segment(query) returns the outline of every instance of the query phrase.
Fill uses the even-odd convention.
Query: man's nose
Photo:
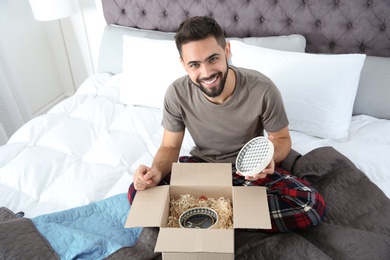
[[[210,65],[206,64],[202,64],[201,67],[201,78],[206,78],[210,77],[213,73],[212,74],[212,69]]]

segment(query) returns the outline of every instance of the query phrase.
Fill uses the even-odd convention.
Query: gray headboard
[[[353,113],[370,115],[379,118],[390,119],[390,56],[390,0],[102,0],[104,15],[108,25],[105,30],[103,37],[99,61],[98,72],[106,72],[117,73],[121,72],[122,42],[122,36],[129,27],[163,32],[175,32],[182,21],[188,17],[199,15],[208,15],[215,18],[223,28],[228,37],[258,37],[300,34],[306,38],[306,52],[335,54],[346,53],[364,53],[368,55],[362,71],[358,90],[354,105]],[[173,33],[168,36],[175,37]]]
[[[139,28],[168,32],[175,32],[181,21],[188,17],[198,15],[210,15],[222,25],[228,37],[273,36],[279,35],[300,34],[305,36],[307,44],[306,52],[315,53],[365,53],[372,56],[390,57],[390,0],[384,0],[147,0],[123,0],[119,1],[107,0],[102,0],[104,13],[107,23]]]

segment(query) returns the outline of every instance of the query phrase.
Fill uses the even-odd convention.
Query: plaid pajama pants
[[[307,181],[296,177],[280,167],[276,166],[275,173],[257,181],[247,181],[241,176],[237,175],[235,166],[233,164],[232,171],[232,181],[234,186],[265,186],[267,189],[267,195],[271,221],[272,226],[272,230],[261,230],[263,231],[273,233],[286,232],[298,229],[302,229],[319,224],[325,215],[325,202],[319,193],[314,189],[310,185]],[[188,162],[190,163],[205,162],[197,158],[187,156],[179,157],[179,162],[183,163]],[[136,191],[132,183],[128,192],[128,201],[132,204]],[[170,173],[166,178],[159,185],[170,184]]]

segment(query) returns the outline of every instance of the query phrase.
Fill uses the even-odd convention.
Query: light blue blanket
[[[120,248],[134,245],[137,241],[142,228],[124,228],[124,226],[130,207],[126,194],[121,194],[84,206],[75,208],[68,210],[36,217],[32,219],[37,228],[41,233],[49,242],[61,259],[102,259],[108,256]]]

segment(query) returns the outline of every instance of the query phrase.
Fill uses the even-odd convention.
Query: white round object
[[[268,138],[262,137],[256,137],[251,140],[242,147],[236,159],[236,168],[239,173],[245,176],[252,176],[259,173],[266,168],[271,161],[274,153],[274,147],[272,143]]]

